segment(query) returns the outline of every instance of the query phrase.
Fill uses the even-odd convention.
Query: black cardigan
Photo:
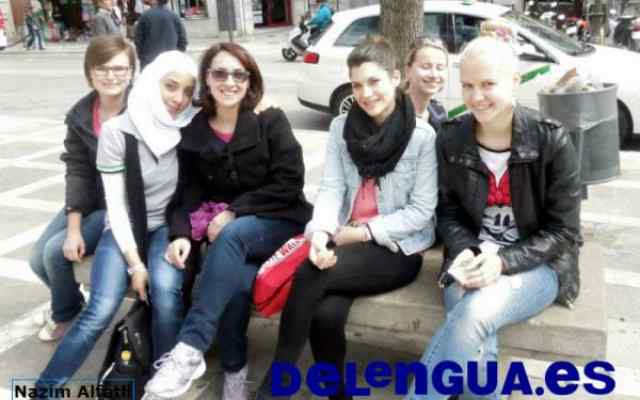
[[[284,113],[280,109],[270,108],[257,115],[250,111],[244,111],[239,115],[233,138],[221,151],[217,151],[216,139],[208,122],[209,115],[202,110],[188,126],[182,129],[183,138],[178,147],[180,170],[177,191],[167,210],[171,237],[189,237],[191,229],[189,214],[204,201],[226,202],[237,216],[252,215],[270,218],[281,218],[305,225],[311,217],[312,207],[306,200],[303,192],[304,182],[304,167],[302,149],[295,137]]]

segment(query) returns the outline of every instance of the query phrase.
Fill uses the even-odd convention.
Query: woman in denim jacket
[[[353,300],[358,296],[384,293],[406,285],[414,280],[422,264],[421,253],[434,242],[434,211],[437,199],[437,163],[434,149],[436,132],[423,120],[417,119],[410,98],[399,91],[400,76],[392,48],[384,39],[370,38],[352,51],[347,61],[356,102],[348,115],[339,116],[331,123],[324,175],[315,205],[313,217],[306,229],[306,236],[312,243],[309,259],[297,271],[289,298],[282,314],[277,348],[274,362],[296,363],[309,337],[316,362],[331,363],[343,375],[346,347],[344,329]],[[269,371],[258,392],[257,399],[270,399],[272,377]],[[351,398],[340,381],[331,399]]]

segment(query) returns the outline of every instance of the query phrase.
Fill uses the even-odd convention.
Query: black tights
[[[297,271],[289,297],[281,317],[278,342],[274,361],[296,363],[301,354],[309,337],[315,360],[334,364],[344,380],[344,364],[346,353],[345,327],[353,300],[358,296],[378,294],[388,292],[406,285],[414,280],[420,269],[423,260],[420,255],[405,256],[401,251],[394,253],[371,242],[353,244],[335,248],[338,261],[334,267],[324,270],[320,270],[308,260]],[[351,398],[340,391],[339,395],[330,397],[332,399],[346,399]]]

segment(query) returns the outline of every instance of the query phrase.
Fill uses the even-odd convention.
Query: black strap
[[[126,166],[125,183],[130,216],[134,238],[142,260],[146,265],[148,243],[147,238],[147,214],[143,180],[138,150],[138,141],[133,135],[125,134],[125,162]]]

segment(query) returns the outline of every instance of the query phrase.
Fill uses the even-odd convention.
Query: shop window
[[[174,8],[178,10],[179,14],[182,18],[191,19],[205,18],[208,17],[207,12],[207,0],[171,0],[174,4]]]

